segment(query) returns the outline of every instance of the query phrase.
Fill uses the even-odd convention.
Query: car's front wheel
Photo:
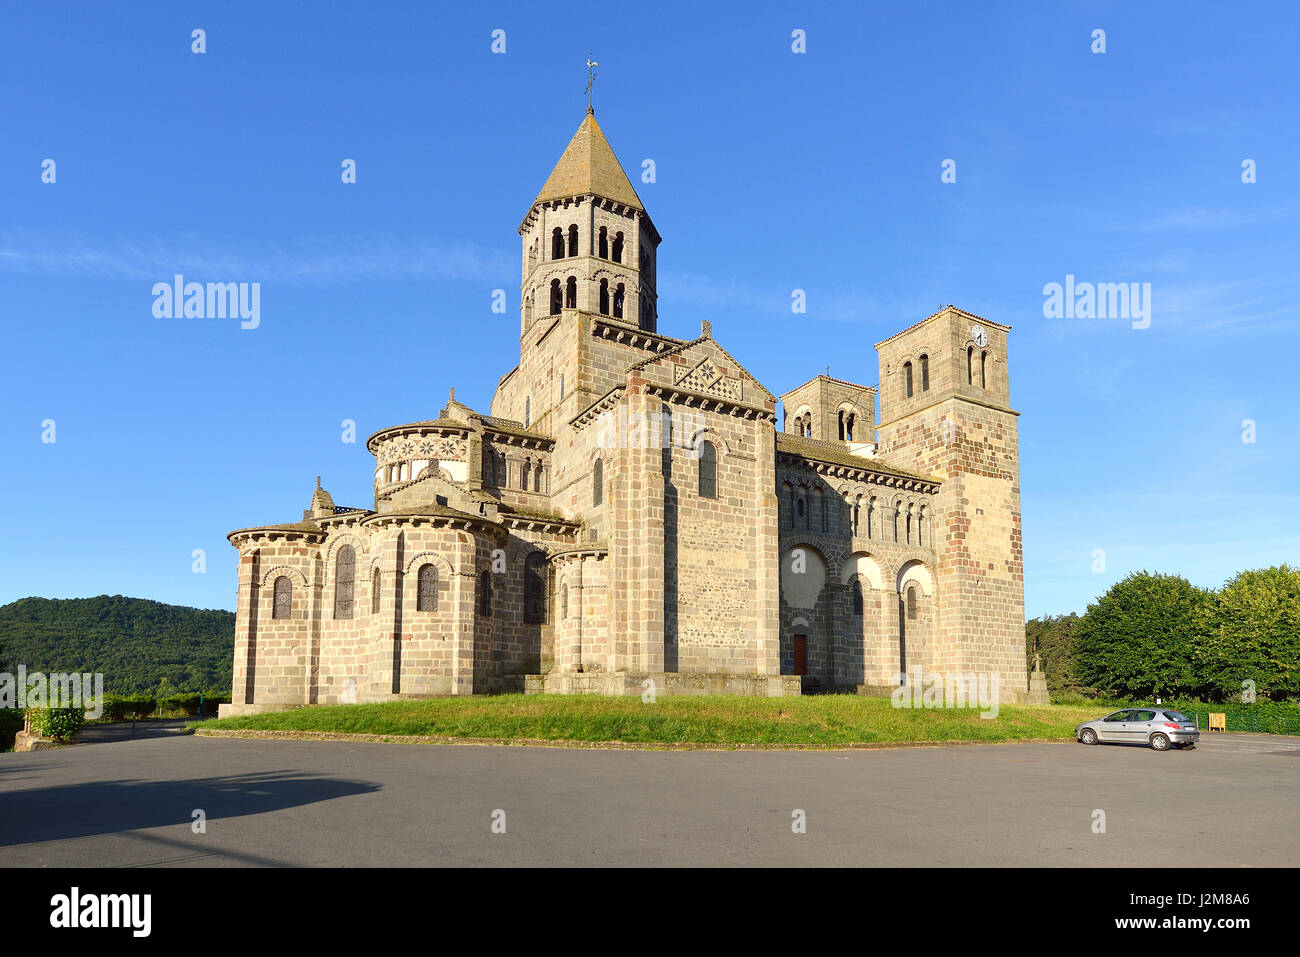
[[[1165,751],[1169,749],[1171,744],[1170,739],[1162,733],[1154,733],[1150,739],[1150,747],[1154,750],[1161,751]]]
[[[1080,741],[1086,745],[1094,745],[1098,743],[1097,733],[1092,728],[1084,728],[1080,735]]]

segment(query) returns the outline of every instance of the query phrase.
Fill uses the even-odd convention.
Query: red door
[[[794,674],[801,676],[806,674],[806,636],[802,635],[795,635],[793,639],[794,643]]]

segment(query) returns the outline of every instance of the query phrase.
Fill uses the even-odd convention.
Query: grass
[[[728,696],[661,696],[655,704],[643,704],[639,698],[610,698],[599,696],[503,695],[490,697],[445,698],[340,706],[314,706],[288,711],[207,721],[192,725],[199,730],[303,732],[586,743],[621,742],[651,746],[703,745],[707,746],[842,747],[867,744],[1009,741],[1048,738],[1071,738],[1077,723],[1100,716],[1096,706],[1002,706],[994,719],[982,719],[978,710],[895,709],[888,699],[843,695],[826,695],[791,698],[752,698]]]

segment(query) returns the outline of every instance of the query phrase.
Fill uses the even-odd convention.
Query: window
[[[577,290],[576,277],[571,276],[566,280],[565,301],[566,308],[576,308]]]
[[[592,481],[592,506],[598,506],[602,504],[603,494],[603,460],[597,459],[593,466]]]
[[[907,616],[909,620],[916,620],[918,617],[917,591],[915,586],[909,586],[907,593]]]
[[[846,419],[846,440],[852,442],[854,439],[854,430],[856,419],[856,414],[850,413]]]
[[[899,542],[899,524],[898,520],[899,516],[899,508],[896,503],[891,511],[892,517],[892,541]]]
[[[609,259],[609,246],[606,226],[600,226],[598,236],[598,257],[604,259]]]
[[[967,356],[968,385],[973,385],[973,347],[968,347]]]
[[[860,580],[856,576],[852,582],[852,608],[853,614],[857,617],[862,617],[864,613],[863,593]]]
[[[535,466],[534,473],[534,491],[539,493],[543,491],[543,466],[540,462]]]
[[[525,562],[525,623],[543,623],[546,617],[545,594],[546,559],[543,553],[535,551],[529,554]]]
[[[928,355],[922,355],[920,358],[921,380],[921,387],[922,391],[928,391],[929,387]]]
[[[916,526],[917,540],[916,544],[919,546],[924,544],[922,533],[922,524],[924,513],[919,511],[916,517]]]
[[[351,619],[353,615],[353,592],[355,568],[355,553],[352,546],[346,544],[340,550],[336,559],[334,614],[334,619]]]
[[[437,611],[437,592],[438,584],[436,567],[431,563],[426,563],[419,568],[418,573],[417,611]]]
[[[910,509],[906,516],[905,523],[905,535],[907,544],[911,544],[912,526],[912,517]]]
[[[525,460],[520,471],[520,486],[521,490],[528,491],[532,465],[530,460]]]
[[[716,498],[716,448],[711,442],[702,442],[700,449],[698,485],[698,495],[703,498]]]
[[[482,457],[484,477],[485,483],[492,485],[497,485],[497,470],[496,455],[491,449],[484,450]]]
[[[381,591],[381,578],[379,568],[374,568],[372,576],[371,601],[371,613],[376,614],[380,613]]]
[[[568,257],[576,257],[578,254],[578,228],[576,224],[569,227],[568,236]]]
[[[613,303],[613,318],[623,318],[624,304],[624,286],[621,282],[616,288]]]
[[[981,382],[981,388],[987,388],[986,377],[987,351],[982,351],[981,354],[980,364]]]
[[[613,261],[621,263],[623,260],[623,253],[624,241],[622,232],[617,232],[613,242],[612,255]]]
[[[601,278],[599,289],[599,313],[602,315],[609,315],[610,301],[608,283],[608,279]]]
[[[846,438],[846,427],[845,414],[844,410],[839,410],[837,417],[838,421],[838,437],[840,441],[844,441]]]
[[[874,505],[874,498],[868,503],[867,514],[867,538],[870,539],[873,537]]]
[[[563,295],[559,279],[555,279],[551,281],[549,315],[557,315],[561,313]]]
[[[859,526],[860,508],[859,503],[855,501],[852,507],[851,518],[851,528],[853,536],[859,534]]]
[[[913,386],[913,371],[911,361],[904,363],[905,387],[906,398],[912,398],[914,393]]]
[[[275,579],[274,586],[273,619],[288,619],[292,617],[292,584],[288,576],[280,576]]]
[[[562,231],[559,227],[555,227],[552,233],[552,259],[556,260],[564,258],[564,243]]]
[[[490,570],[485,569],[480,573],[479,586],[479,615],[485,617],[492,617],[492,583]]]

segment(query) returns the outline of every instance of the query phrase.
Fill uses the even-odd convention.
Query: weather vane
[[[599,64],[591,58],[591,54],[589,54],[586,63],[588,68],[589,76],[585,91],[588,98],[589,110],[592,106],[592,88],[597,75],[595,69]]]

